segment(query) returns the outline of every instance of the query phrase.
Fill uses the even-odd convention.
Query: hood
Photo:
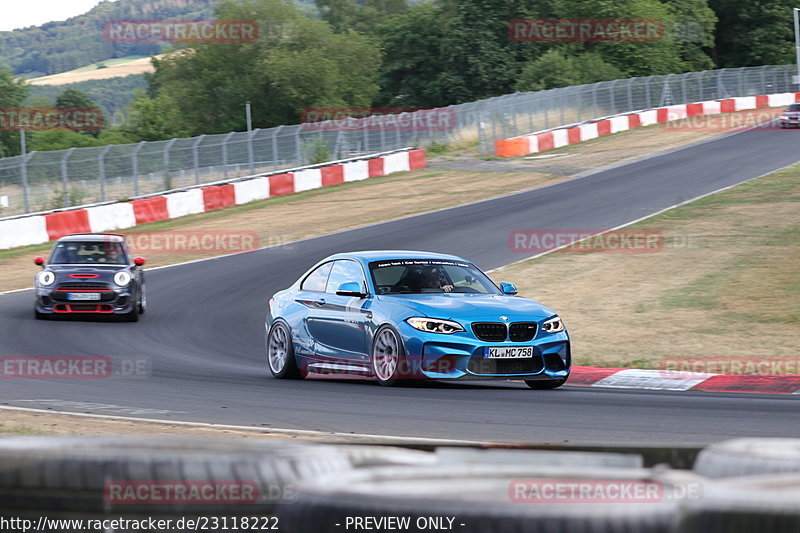
[[[501,315],[509,317],[509,321],[528,320],[542,320],[556,314],[553,310],[533,300],[520,297],[504,295],[462,294],[436,293],[432,294],[394,295],[381,295],[376,298],[383,302],[398,304],[408,309],[410,317],[414,314],[422,315],[433,318],[452,319],[463,318],[461,319],[497,321]]]
[[[56,276],[56,281],[60,283],[63,282],[111,282],[115,274],[121,270],[127,269],[129,265],[69,265],[47,264],[46,269],[52,271]],[[73,278],[70,274],[96,274],[96,277],[86,278]]]

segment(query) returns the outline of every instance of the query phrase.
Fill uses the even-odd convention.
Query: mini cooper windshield
[[[48,264],[66,264],[73,265],[84,264],[89,265],[93,264],[110,265],[124,265],[128,264],[122,244],[118,242],[88,241],[68,241],[59,243],[55,246]]]
[[[455,293],[500,294],[498,287],[477,268],[469,263],[449,260],[411,259],[396,259],[371,262],[369,266],[377,294]]]

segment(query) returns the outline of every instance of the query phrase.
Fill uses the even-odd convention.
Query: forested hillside
[[[102,33],[105,21],[121,19],[198,19],[211,18],[218,0],[118,0],[114,2],[105,1],[86,13],[61,22],[51,22],[38,27],[33,27],[7,32],[0,32],[0,65],[11,67],[15,73],[31,77],[47,75],[68,71],[107,59],[135,55],[151,55],[160,53],[165,45],[150,43],[127,44],[106,42]]]

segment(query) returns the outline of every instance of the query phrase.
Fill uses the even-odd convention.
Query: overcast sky
[[[101,0],[1,0],[0,15],[0,31],[15,29],[35,25],[40,25],[46,22],[63,20],[86,12],[101,2]]]

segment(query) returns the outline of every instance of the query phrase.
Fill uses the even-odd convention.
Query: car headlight
[[[127,286],[131,280],[131,275],[126,271],[119,271],[114,276],[114,282],[118,285],[122,287]]]
[[[38,274],[38,281],[40,285],[44,286],[48,286],[53,284],[55,280],[55,274],[51,271],[43,271]]]
[[[556,317],[549,319],[542,324],[542,330],[547,333],[555,333],[563,331],[565,328],[563,321],[560,317],[556,316]]]
[[[465,330],[459,323],[453,321],[441,319],[434,319],[423,317],[411,317],[406,320],[407,323],[418,330],[426,332],[446,334],[451,334]]]
[[[779,118],[783,119],[787,119],[791,118],[787,115],[781,115],[781,117]]]

